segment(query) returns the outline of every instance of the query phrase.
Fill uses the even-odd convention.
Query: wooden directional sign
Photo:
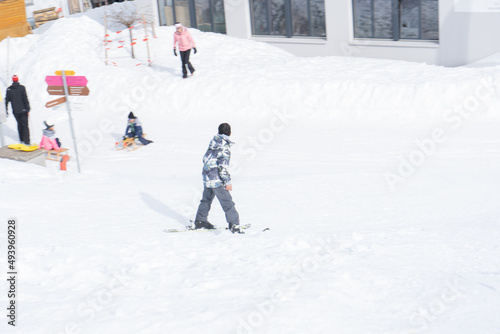
[[[89,95],[89,91],[88,87],[84,86],[68,86],[68,89],[69,95],[74,96],[87,96]]]
[[[66,76],[74,76],[75,74],[75,72],[73,71],[64,71]],[[55,75],[60,76],[62,76],[62,71],[55,71]]]
[[[62,97],[55,100],[47,102],[45,106],[48,108],[61,104],[65,102],[66,102],[66,97]]]
[[[86,86],[88,82],[88,81],[85,76],[67,76],[66,78],[66,82],[68,86]],[[50,86],[63,86],[63,81],[62,76],[46,76],[46,80],[45,78],[46,83]]]
[[[89,91],[88,87],[84,86],[68,86],[68,91],[69,95],[74,96],[87,96],[89,95]],[[47,91],[50,95],[65,95],[64,90],[64,86],[48,86]]]

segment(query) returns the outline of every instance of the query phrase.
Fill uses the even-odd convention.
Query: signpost
[[[67,76],[74,76],[75,74],[75,72],[73,71],[64,71]],[[58,76],[62,76],[62,71],[55,71],[55,74]]]
[[[88,96],[90,91],[89,90],[87,86],[68,86],[68,91],[70,96]],[[65,95],[64,90],[64,86],[48,86],[47,91],[50,95]]]
[[[60,104],[65,103],[68,111],[70,127],[71,129],[77,163],[79,173],[81,173],[78,151],[75,138],[73,123],[71,112],[71,108],[68,96],[88,96],[90,91],[86,86],[88,82],[85,76],[75,76],[75,71],[56,71],[54,76],[46,76],[45,80],[48,85],[47,92],[51,95],[64,95],[64,96],[55,100],[47,102],[46,107],[49,108]]]
[[[88,81],[85,76],[67,76],[64,74],[61,76],[46,76],[45,80],[48,85],[51,86],[63,86],[63,79],[65,76],[67,81],[66,84],[68,86],[86,86],[88,82]]]
[[[63,103],[66,102],[66,97],[63,97],[47,102],[45,106],[48,108],[50,108]]]

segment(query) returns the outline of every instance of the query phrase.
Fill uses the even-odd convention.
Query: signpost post
[[[4,147],[5,145],[3,130],[3,123],[6,122],[6,111],[4,108],[4,101],[3,101],[1,93],[0,94],[0,141],[1,147]]]
[[[68,112],[70,125],[77,163],[79,173],[81,173],[77,144],[76,143],[70,104],[69,100],[69,96],[88,96],[90,91],[87,86],[88,81],[85,76],[75,76],[75,71],[61,71],[56,71],[54,76],[46,76],[45,80],[48,85],[47,92],[51,95],[64,95],[63,97],[47,102],[45,106],[49,108],[66,102],[66,107]]]
[[[62,81],[64,89],[65,99],[66,97],[66,105],[69,116],[70,127],[71,129],[74,146],[78,169],[79,173],[81,173],[81,171],[77,146],[74,133],[73,122],[71,112],[70,104],[68,98],[69,93],[68,90],[67,79],[65,71],[62,71]],[[85,84],[83,85],[86,85],[87,81],[85,78]]]
[[[3,124],[4,123],[0,122],[0,143],[1,147],[4,147],[5,145],[4,137],[3,132]]]
[[[11,79],[10,78],[10,36],[7,36],[7,65],[6,69],[7,75],[7,80]]]

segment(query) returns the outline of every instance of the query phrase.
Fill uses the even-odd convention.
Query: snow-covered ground
[[[411,333],[500,334],[500,240],[499,215],[500,211],[499,68],[494,66],[449,68],[397,61],[333,57],[299,58],[265,44],[191,30],[199,51],[190,58],[196,69],[195,76],[182,80],[179,59],[172,55],[172,27],[156,28],[157,38],[150,42],[152,66],[148,67],[145,43],[138,42],[135,61],[128,58],[127,49],[111,49],[108,56],[119,66],[104,66],[103,23],[94,15],[57,20],[30,36],[10,40],[10,74],[17,74],[31,101],[30,128],[33,143],[40,139],[44,120],[55,120],[57,135],[73,155],[66,172],[60,172],[58,163],[47,161],[47,168],[0,158],[0,179],[3,197],[0,203],[0,267],[6,276],[7,220],[15,217],[19,221],[18,242],[19,267],[17,327],[11,328],[5,315],[0,325],[1,333],[265,333],[407,334]],[[232,124],[234,145],[232,159],[233,196],[242,221],[253,225],[246,235],[233,235],[227,231],[167,234],[164,229],[185,227],[194,216],[201,196],[201,158],[221,122]],[[65,105],[55,111],[43,106],[55,97],[47,94],[45,76],[65,68],[87,77],[90,96],[70,98],[82,173],[78,172]],[[132,152],[115,150],[114,143],[123,136],[129,111],[141,118],[147,136],[155,143]],[[7,41],[0,42],[0,90],[5,92]],[[4,127],[7,145],[18,141],[15,121],[11,115]],[[214,201],[209,221],[225,227],[224,213]],[[0,306],[7,315],[7,280],[2,280]],[[137,27],[133,34],[142,38],[144,27]]]

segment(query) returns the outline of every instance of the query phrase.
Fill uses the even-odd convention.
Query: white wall
[[[455,0],[439,0],[440,20],[440,41],[407,41],[367,40],[355,40],[353,36],[352,2],[348,0],[325,1],[325,11],[327,22],[327,39],[311,38],[262,37],[251,35],[251,25],[249,0],[225,0],[225,8],[227,35],[267,42],[299,56],[351,56],[402,60],[449,66],[455,66],[464,65],[500,51],[500,38],[495,38],[500,28],[500,13],[468,13],[455,11]],[[478,1],[476,0],[459,0],[463,1]]]
[[[454,0],[440,0],[440,43],[442,48],[440,56],[440,63],[446,66],[457,66],[470,63],[495,53],[500,52],[500,40],[497,33],[500,32],[500,11],[480,12],[476,12],[472,10],[469,12],[458,12],[454,5]],[[479,0],[461,0],[462,3],[470,2],[471,6]],[[484,4],[490,3],[499,2],[492,0],[482,0]]]
[[[224,0],[224,8],[226,24],[226,31],[227,35],[235,37],[244,38],[251,38],[251,24],[250,15],[249,0]]]

